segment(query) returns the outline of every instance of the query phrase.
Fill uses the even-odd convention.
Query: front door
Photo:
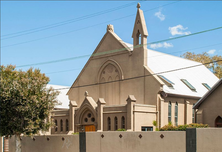
[[[85,128],[85,132],[89,132],[96,131],[95,125],[86,125]]]

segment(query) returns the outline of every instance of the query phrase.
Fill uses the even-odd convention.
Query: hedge
[[[174,126],[171,124],[166,125],[159,129],[159,131],[186,131],[186,128],[205,128],[209,127],[208,124],[200,124],[196,123],[192,123],[190,124],[175,126]]]

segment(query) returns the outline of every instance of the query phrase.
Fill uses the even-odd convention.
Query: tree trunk
[[[15,135],[16,143],[16,152],[21,152],[21,142],[20,135],[18,134]]]

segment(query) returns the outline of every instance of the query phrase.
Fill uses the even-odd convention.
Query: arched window
[[[62,133],[63,129],[63,120],[61,118],[60,123],[60,130]]]
[[[215,120],[215,127],[222,127],[222,119],[219,115]]]
[[[68,119],[66,119],[66,131],[69,131],[69,128]]]
[[[178,103],[176,101],[175,108],[175,125],[178,126]]]
[[[122,116],[121,124],[121,128],[124,129],[125,129],[125,118],[126,117]]]
[[[195,123],[195,109],[192,109],[192,123]],[[194,104],[193,105],[194,107]]]
[[[58,128],[57,120],[55,120],[55,132],[57,132]]]
[[[171,123],[171,102],[169,100],[168,107],[168,123]]]
[[[107,126],[108,126],[107,130],[111,130],[111,121],[110,117],[108,117],[107,122]]]
[[[115,127],[114,125],[115,130],[119,129],[118,128],[118,121],[117,117],[115,117],[114,122]]]

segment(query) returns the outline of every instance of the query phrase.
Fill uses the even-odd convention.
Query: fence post
[[[86,152],[86,133],[84,132],[79,132],[79,152]]]
[[[196,152],[197,148],[196,147],[196,128],[187,128],[186,131],[186,152]]]

